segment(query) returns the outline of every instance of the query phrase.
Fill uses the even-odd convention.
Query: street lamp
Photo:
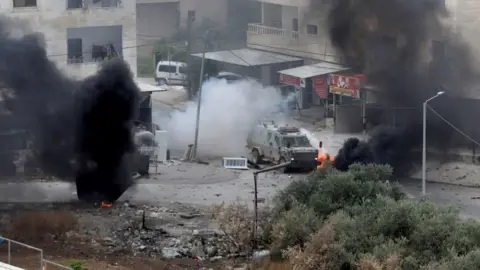
[[[426,116],[427,108],[427,104],[428,102],[445,93],[444,91],[440,91],[434,96],[426,100],[423,104],[423,138],[422,159],[422,195],[425,196],[426,194],[426,120],[427,120]]]

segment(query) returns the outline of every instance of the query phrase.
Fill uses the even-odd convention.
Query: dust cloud
[[[253,126],[258,121],[271,119],[278,116],[281,107],[285,108],[286,100],[277,88],[264,86],[254,80],[245,80],[229,83],[225,80],[211,79],[203,84],[198,143],[198,157],[244,156],[248,153],[246,149],[246,139]],[[196,102],[190,102],[185,111],[176,111],[172,113],[167,129],[169,133],[169,147],[173,149],[186,149],[188,144],[193,144],[194,140],[197,106]]]

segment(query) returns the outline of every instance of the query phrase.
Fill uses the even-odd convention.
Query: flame
[[[102,201],[101,203],[101,207],[106,207],[107,208],[112,207],[113,204],[111,203],[107,203],[109,202]]]

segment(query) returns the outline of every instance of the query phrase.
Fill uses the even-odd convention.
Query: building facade
[[[0,0],[0,12],[12,18],[19,19],[26,22],[29,28],[36,32],[40,32],[44,34],[46,49],[50,59],[69,75],[74,77],[81,78],[88,76],[96,72],[99,63],[112,57],[121,57],[130,65],[132,72],[136,74],[137,49],[136,32],[136,2],[127,0]]]
[[[137,37],[139,46],[138,51],[138,55],[142,57],[151,57],[152,52],[154,45],[159,39],[171,37],[181,29],[187,28],[187,19],[190,14],[195,17],[195,25],[206,19],[211,21],[220,25],[226,24],[227,16],[227,0],[204,0],[200,1],[196,0],[136,0],[137,6]]]
[[[336,62],[341,62],[341,58],[335,51],[330,44],[326,24],[327,15],[331,5],[330,1],[324,1],[312,12],[310,6],[310,0],[258,0],[261,4],[261,21],[249,23],[248,27],[247,44],[249,48],[270,51],[300,57],[305,59],[305,64],[310,64],[321,61]]]

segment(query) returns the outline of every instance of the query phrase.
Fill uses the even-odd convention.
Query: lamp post
[[[205,54],[208,48],[208,36],[209,32],[213,29],[209,29],[205,31],[204,36],[204,48],[202,53],[201,68],[200,74],[199,87],[197,99],[196,125],[195,130],[194,145],[193,143],[192,159],[196,159],[197,150],[198,146],[199,126],[200,116],[201,98],[202,92],[202,86],[204,79]]]
[[[422,157],[422,195],[426,197],[426,123],[427,117],[426,119],[427,113],[426,115],[427,109],[427,103],[432,100],[445,93],[444,91],[440,91],[434,96],[426,100],[423,104],[423,136]]]

